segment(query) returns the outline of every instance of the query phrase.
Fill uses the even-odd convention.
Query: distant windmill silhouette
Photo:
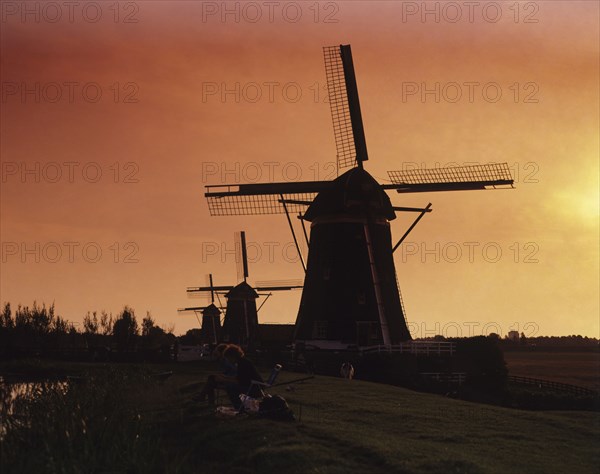
[[[206,287],[191,287],[186,290],[190,293],[210,293],[214,302],[214,295],[223,294],[227,300],[225,315],[219,340],[238,344],[248,347],[255,347],[260,341],[258,312],[274,291],[282,291],[302,288],[301,282],[267,282],[257,283],[256,287],[250,286],[247,281],[249,274],[245,232],[243,231],[237,234],[236,251],[236,261],[238,265],[238,280],[243,280],[235,285],[214,286],[211,279],[211,284]],[[259,296],[267,296],[261,305],[257,308],[256,301]]]
[[[209,284],[211,300],[211,304],[204,307],[190,307],[178,309],[179,312],[185,312],[192,311],[197,315],[199,311],[202,315],[201,330],[201,338],[202,342],[210,344],[217,344],[221,339],[221,334],[222,330],[220,317],[221,313],[221,309],[214,304],[215,302],[216,288],[213,284],[213,277],[211,273],[209,276]]]
[[[307,266],[301,259],[305,274],[304,287],[295,327],[295,342],[309,344],[324,348],[343,348],[376,344],[392,345],[411,339],[407,325],[392,254],[425,214],[431,211],[431,202],[425,208],[394,207],[385,191],[403,193],[471,190],[513,186],[513,181],[507,163],[389,172],[391,184],[380,184],[362,167],[368,157],[350,44],[324,48],[325,66],[337,154],[338,169],[351,168],[331,181],[317,181],[207,186],[206,196],[212,216],[270,214],[285,213],[298,251],[299,247],[289,212],[297,212],[308,242],[304,221],[311,222],[311,227]],[[396,211],[415,212],[419,215],[397,243],[393,245],[389,222],[396,218]]]

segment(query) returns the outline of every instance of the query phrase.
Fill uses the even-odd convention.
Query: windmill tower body
[[[201,338],[204,343],[213,344],[217,344],[221,339],[221,325],[220,318],[221,312],[217,307],[217,306],[211,303],[211,304],[203,309],[202,312]]]
[[[258,294],[252,287],[245,282],[242,282],[229,291],[225,296],[227,299],[227,307],[223,327],[223,341],[238,344],[247,347],[259,344],[258,317],[256,302]]]
[[[311,235],[306,275],[295,331],[295,341],[323,348],[344,348],[350,346],[367,346],[377,344],[396,344],[411,338],[403,315],[392,254],[392,243],[389,221],[396,217],[388,196],[378,183],[362,168],[353,168],[336,179],[330,189],[319,193],[303,217],[311,223]]]

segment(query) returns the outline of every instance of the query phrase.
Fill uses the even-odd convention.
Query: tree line
[[[173,328],[162,329],[148,311],[139,323],[133,308],[126,306],[114,317],[106,312],[88,312],[84,317],[82,326],[79,328],[56,313],[55,305],[40,305],[34,302],[32,307],[19,305],[14,311],[9,303],[5,303],[0,316],[0,358],[30,355],[69,356],[76,358],[87,356],[98,359],[123,358],[124,354],[139,353],[142,357],[151,359],[170,358],[177,340],[173,333]]]

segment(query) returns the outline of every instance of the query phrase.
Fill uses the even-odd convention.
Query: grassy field
[[[510,375],[516,375],[543,379],[587,387],[600,391],[600,353],[588,352],[505,352],[504,356]]]
[[[66,407],[58,418],[75,418],[56,423],[52,405],[45,407],[46,422],[42,421],[43,441],[38,449],[18,451],[18,440],[3,448],[0,472],[25,472],[37,456],[44,456],[45,444],[52,461],[40,460],[49,468],[43,472],[112,472],[293,473],[391,473],[597,473],[600,457],[597,443],[600,438],[600,414],[589,412],[528,412],[470,403],[385,385],[318,376],[288,392],[284,386],[272,389],[286,398],[301,422],[280,422],[243,415],[231,419],[217,417],[210,407],[190,401],[191,385],[204,378],[210,368],[194,363],[166,366],[152,366],[151,371],[173,370],[174,374],[164,385],[154,382],[129,386],[100,409],[111,411],[115,427],[106,440],[106,417],[94,417],[79,410],[80,401],[60,404]],[[117,423],[131,415],[137,420],[134,429],[124,429]],[[121,457],[111,449],[117,442],[125,452]],[[94,386],[89,393],[98,398],[103,390]],[[115,410],[115,403],[129,406],[131,410]],[[298,375],[282,372],[282,382]],[[107,396],[119,388],[112,380]],[[86,418],[85,429],[81,432],[79,417]],[[93,443],[83,441],[99,432]],[[63,426],[68,426],[69,434],[66,440]],[[109,455],[109,464],[102,458]],[[58,450],[68,450],[62,456]]]

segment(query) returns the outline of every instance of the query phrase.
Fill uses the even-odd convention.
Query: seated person
[[[215,398],[214,393],[215,389],[220,388],[227,388],[228,385],[237,383],[236,374],[236,366],[225,358],[223,355],[229,344],[221,343],[215,349],[213,353],[221,368],[221,373],[217,374],[209,375],[206,383],[201,391],[197,395],[193,397],[193,401],[205,401],[208,397],[208,403],[213,406]]]
[[[233,406],[238,410],[241,406],[241,401],[239,397],[240,394],[247,394],[251,397],[255,398],[259,398],[264,395],[260,387],[256,385],[252,385],[252,380],[263,382],[262,378],[253,364],[246,358],[242,349],[236,345],[228,346],[223,355],[228,361],[237,366],[236,383],[228,385],[226,389]]]

